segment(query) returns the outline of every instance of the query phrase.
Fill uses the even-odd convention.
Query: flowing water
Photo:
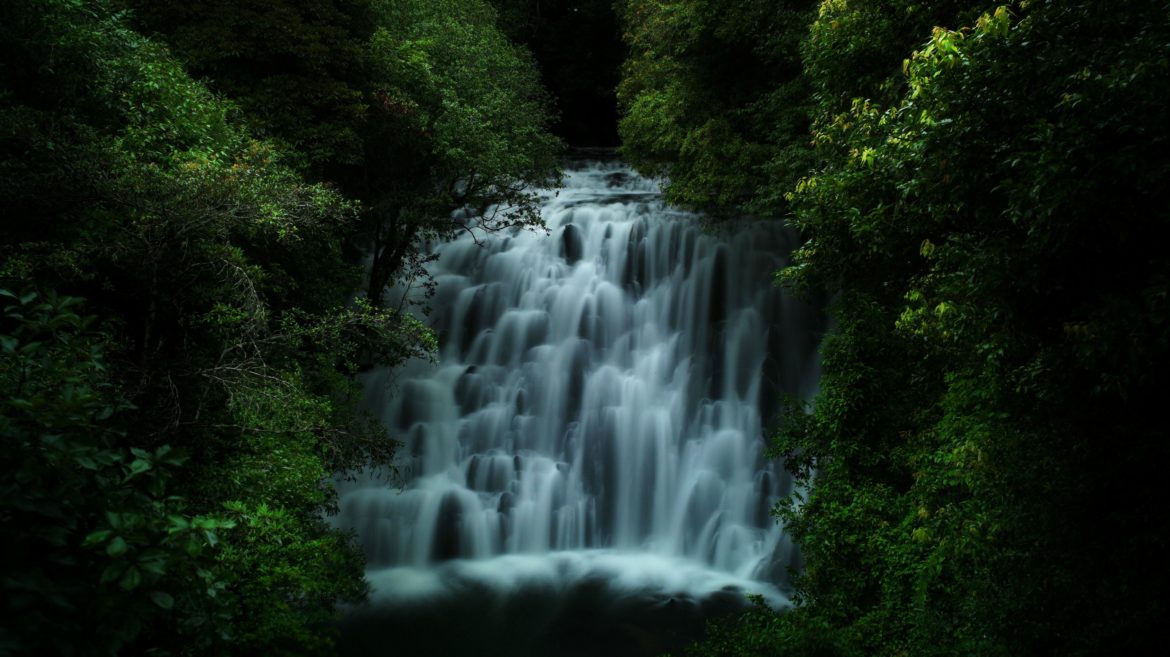
[[[777,222],[741,222],[725,232],[703,231],[699,217],[664,207],[657,186],[615,161],[579,161],[567,170],[564,189],[542,193],[548,234],[524,230],[441,244],[431,271],[438,284],[431,321],[443,344],[437,363],[418,363],[367,378],[367,397],[391,432],[402,439],[398,485],[375,478],[342,487],[337,524],[354,529],[365,549],[374,590],[370,606],[352,611],[343,629],[355,654],[383,644],[398,651],[403,633],[424,630],[431,654],[450,654],[467,645],[467,654],[650,654],[690,637],[704,617],[740,606],[748,592],[777,607],[785,605],[786,572],[798,555],[768,510],[793,484],[785,472],[764,457],[764,424],[783,395],[808,398],[816,382],[815,313],[772,286],[772,273],[784,264],[793,237]]]

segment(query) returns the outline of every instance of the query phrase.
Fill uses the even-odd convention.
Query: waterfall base
[[[738,578],[691,561],[635,553],[595,550],[529,555],[507,555],[485,560],[457,560],[426,568],[394,567],[368,573],[374,588],[368,605],[347,610],[342,625],[341,654],[368,657],[384,654],[533,657],[650,657],[678,650],[701,635],[706,620],[743,610],[750,604],[749,596],[759,596],[774,609],[788,606],[788,600],[778,588],[762,582]]]
[[[337,525],[355,532],[365,552],[374,591],[371,604],[346,612],[343,653],[368,657],[374,654],[641,657],[676,651],[703,632],[706,619],[745,608],[755,593],[777,608],[788,604],[780,589],[799,553],[769,510],[793,491],[793,478],[765,454],[765,426],[783,397],[809,399],[816,385],[816,313],[771,283],[798,239],[782,222],[745,218],[727,230],[704,230],[702,217],[665,206],[657,182],[643,178],[616,160],[573,162],[562,189],[540,191],[548,233],[508,231],[437,244],[429,271],[437,285],[428,320],[442,340],[437,362],[409,362],[393,372],[374,371],[364,378],[370,409],[402,444],[395,465],[398,486],[374,476],[340,484]]]

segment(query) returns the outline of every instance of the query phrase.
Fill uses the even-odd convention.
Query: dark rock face
[[[582,258],[584,247],[580,232],[574,225],[570,224],[564,227],[562,235],[562,253],[564,257],[569,264],[574,264]]]

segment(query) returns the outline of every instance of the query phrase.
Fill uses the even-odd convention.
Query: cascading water
[[[613,590],[650,592],[665,600],[698,600],[715,592],[755,592],[782,606],[781,588],[795,551],[768,511],[775,501],[790,492],[791,478],[764,457],[762,420],[782,395],[808,397],[817,379],[813,314],[772,285],[772,275],[791,248],[790,237],[776,222],[744,222],[723,236],[702,231],[699,217],[665,208],[655,185],[615,161],[591,161],[570,167],[564,189],[544,193],[544,217],[551,235],[529,231],[465,238],[441,245],[431,271],[438,284],[432,320],[443,345],[437,364],[413,363],[395,373],[369,376],[366,393],[385,424],[405,442],[397,466],[405,481],[400,487],[375,478],[342,488],[338,524],[355,529],[367,555],[375,602],[418,609],[420,603],[475,590],[515,591],[536,584],[561,590],[588,581]]]

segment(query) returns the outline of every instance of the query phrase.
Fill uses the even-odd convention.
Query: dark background
[[[625,55],[618,18],[611,0],[493,0],[500,13],[500,25],[512,38],[528,47],[538,62],[544,84],[556,101],[559,117],[553,131],[572,146],[618,146],[616,89],[620,76],[620,68]]]

